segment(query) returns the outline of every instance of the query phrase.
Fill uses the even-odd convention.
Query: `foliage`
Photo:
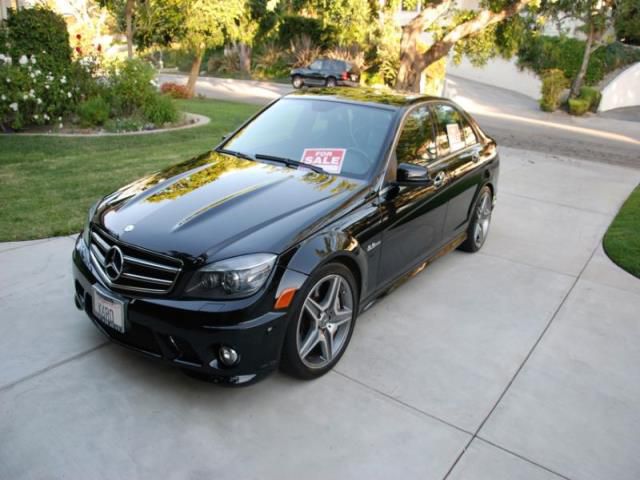
[[[328,38],[331,36],[332,29],[325,29],[322,24],[321,20],[316,18],[296,15],[284,15],[280,22],[278,33],[278,41],[281,46],[285,48],[289,47],[298,38],[305,36],[309,38],[309,41],[315,45],[321,45],[326,47],[329,42]]]
[[[550,112],[557,110],[560,104],[560,96],[565,89],[569,87],[569,82],[562,71],[558,69],[550,69],[542,73],[542,97],[540,104],[542,110]]]
[[[109,119],[110,113],[110,107],[107,101],[101,96],[96,96],[84,101],[79,104],[77,110],[77,114],[79,118],[81,126],[90,127],[101,126]]]
[[[425,77],[425,84],[424,93],[437,96],[442,95],[445,79],[448,59],[445,57],[427,67],[424,73]]]
[[[104,126],[105,130],[110,133],[118,133],[140,131],[145,127],[146,123],[145,119],[138,115],[131,115],[133,116],[112,118],[107,121]]]
[[[579,98],[583,99],[588,102],[589,108],[592,112],[596,112],[602,97],[602,94],[597,89],[589,87],[581,87]]]
[[[330,1],[322,0],[310,0],[311,7],[317,12],[327,35],[329,26],[334,30],[329,34],[330,42],[342,46],[355,44],[362,45],[366,44],[369,35],[371,23],[371,9],[368,0],[334,0]]]
[[[155,71],[151,65],[141,60],[135,59],[127,59],[120,62],[115,62],[108,66],[107,70],[108,76],[108,90],[109,102],[115,115],[120,116],[129,116],[142,109],[147,101],[157,95],[154,81]]]
[[[34,239],[74,233],[81,229],[88,209],[97,199],[136,179],[202,153],[211,148],[211,140],[231,131],[258,109],[255,105],[206,100],[178,101],[180,109],[208,116],[212,119],[209,124],[200,127],[150,135],[110,137],[50,137],[0,136],[0,176],[2,183],[0,190],[0,203],[2,210],[0,217],[0,241]]]
[[[171,98],[163,95],[156,95],[149,98],[143,107],[144,118],[149,121],[157,127],[160,127],[166,124],[175,123],[179,117],[178,112]]]
[[[618,40],[635,45],[640,45],[640,2],[637,0],[622,0],[617,2],[615,21],[615,29]]]
[[[16,63],[22,55],[31,57],[35,55],[39,61],[38,68],[48,73],[59,74],[65,74],[71,63],[71,50],[67,28],[64,18],[45,6],[37,6],[33,8],[22,8],[18,10],[9,10],[9,15],[6,21],[8,50],[0,53],[8,53]]]
[[[570,98],[568,101],[569,114],[577,116],[581,116],[587,113],[590,109],[590,105],[587,99],[579,98]]]
[[[369,65],[371,72],[371,77],[376,79],[373,84],[379,83],[378,76],[382,79],[382,83],[389,85],[393,85],[397,75],[400,59],[400,31],[395,22],[392,15],[386,14],[383,22],[372,35],[372,47],[370,50],[370,55]]]
[[[585,47],[585,41],[566,37],[533,36],[521,46],[518,54],[519,58],[518,63],[521,68],[527,68],[539,74],[548,69],[561,69],[567,78],[574,78],[579,71]],[[594,85],[601,81],[607,74],[619,68],[635,62],[640,61],[640,51],[623,45],[619,43],[614,43],[597,49],[593,54],[585,77],[587,85]]]
[[[44,125],[58,120],[73,108],[80,93],[77,86],[72,85],[66,74],[55,74],[43,71],[38,64],[39,56],[33,55],[29,58],[25,55],[20,55],[15,63],[9,56],[0,53],[0,83],[2,87],[0,95],[0,129],[4,130],[9,128],[17,130],[29,125]]]
[[[254,73],[260,78],[281,78],[288,77],[290,70],[290,60],[288,55],[274,40],[261,45],[254,56]]]
[[[305,35],[301,35],[293,39],[291,43],[291,52],[293,56],[293,67],[299,67],[306,66],[313,62],[321,53],[321,49],[315,45],[309,36]]]
[[[634,191],[625,203],[609,228],[604,238],[603,246],[608,256],[618,265],[633,275],[640,278],[640,185]]]
[[[177,99],[185,99],[189,97],[186,87],[182,85],[171,82],[166,82],[161,85],[160,89],[161,93],[165,94],[172,98]]]

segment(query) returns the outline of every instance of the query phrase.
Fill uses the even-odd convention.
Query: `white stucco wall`
[[[624,71],[606,86],[602,92],[602,99],[598,109],[600,111],[605,111],[617,108],[635,106],[640,106],[640,63],[636,63]]]
[[[515,59],[508,61],[501,58],[495,58],[491,60],[483,67],[475,67],[464,57],[460,65],[456,65],[450,60],[447,73],[464,78],[506,89],[515,91],[538,100],[541,94],[541,82],[537,75],[528,71],[520,71],[516,65]]]

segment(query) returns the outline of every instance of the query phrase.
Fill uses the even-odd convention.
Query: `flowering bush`
[[[161,93],[165,94],[172,98],[177,99],[185,99],[189,98],[189,94],[186,86],[170,82],[162,84],[160,88]]]
[[[139,59],[128,59],[123,61],[113,63],[107,67],[107,71],[108,81],[107,81],[109,101],[115,114],[127,116],[132,115],[143,108],[146,102],[157,94],[156,85],[154,78],[156,73],[151,65]]]
[[[65,73],[59,74],[44,70],[39,67],[36,55],[21,55],[15,63],[9,55],[0,52],[0,126],[1,130],[18,129],[30,124],[41,125],[56,122],[60,122],[65,114],[72,110],[78,98],[78,87],[74,87]]]

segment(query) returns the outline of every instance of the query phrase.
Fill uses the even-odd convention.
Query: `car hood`
[[[93,220],[121,241],[154,251],[194,261],[210,261],[250,253],[266,252],[280,254],[358,204],[368,188],[365,182],[272,164],[260,163],[215,152],[207,153],[139,180],[108,196],[100,203]]]

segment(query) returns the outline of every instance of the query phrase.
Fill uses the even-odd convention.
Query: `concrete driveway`
[[[439,260],[360,317],[350,348],[336,369],[318,381],[302,382],[277,374],[247,389],[227,389],[204,383],[106,342],[83,315],[73,307],[70,262],[72,237],[0,245],[0,478],[5,479],[213,479],[234,478],[245,479],[432,479],[635,480],[640,477],[640,374],[640,282],[613,265],[601,251],[601,238],[618,208],[640,179],[640,171],[504,148],[499,200],[488,244],[481,253],[473,255],[456,252]]]

